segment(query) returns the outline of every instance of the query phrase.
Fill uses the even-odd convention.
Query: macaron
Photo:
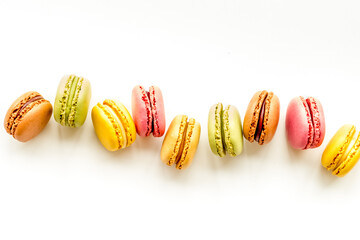
[[[64,126],[68,126],[74,128],[82,126],[86,119],[88,111],[91,95],[91,89],[89,80],[82,77],[78,77],[74,75],[65,75],[61,80],[58,86],[57,92],[54,105],[54,117],[57,122]]]
[[[52,105],[48,100],[44,99],[42,95],[34,91],[29,92],[25,93],[15,100],[8,110],[5,116],[4,122],[4,126],[7,133],[11,135],[17,140],[21,142],[26,142],[38,135],[46,126],[51,116],[52,112]]]
[[[355,165],[358,161],[360,157],[360,132],[357,132],[355,126],[350,124],[346,124],[340,128],[332,138],[326,147],[323,153],[321,161],[323,166],[328,170],[333,172],[331,174],[341,177],[345,176]]]
[[[166,164],[170,166],[175,165],[178,170],[186,169],[191,163],[196,152],[198,146],[200,135],[201,130],[200,123],[196,122],[193,118],[188,119],[187,115],[177,115],[172,121],[165,135],[161,150],[161,160]]]
[[[227,153],[231,156],[236,156],[242,153],[243,145],[243,137],[241,120],[240,115],[236,107],[228,104],[224,109],[222,103],[218,103],[213,105],[209,110],[208,123],[208,138],[210,147],[213,153],[223,158]]]
[[[97,136],[100,141],[105,148],[110,151],[115,151],[129,146],[135,141],[136,137],[136,133],[135,126],[134,122],[125,106],[117,100],[106,100],[102,103],[99,103],[93,107],[91,114],[93,125]]]
[[[292,99],[289,104],[287,109],[285,122],[286,132],[287,139],[290,145],[295,149],[300,149],[302,150],[311,148],[315,148],[319,147],[322,143],[324,139],[325,135],[325,120],[323,108],[319,100],[313,97],[305,98],[301,96]]]
[[[162,93],[159,87],[155,86],[151,86],[147,92],[143,86],[138,85],[133,88],[132,95],[132,114],[135,124],[138,135],[142,137],[148,136],[152,133],[154,137],[160,137],[164,135],[166,126],[164,105]]]
[[[250,142],[256,141],[260,145],[269,143],[272,139],[276,132],[279,120],[280,110],[280,103],[278,98],[273,92],[269,92],[264,90],[265,91],[260,91],[255,94],[250,101],[244,118],[244,126],[243,124],[244,137]]]

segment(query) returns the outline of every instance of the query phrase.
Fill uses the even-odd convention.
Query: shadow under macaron
[[[295,167],[298,164],[306,165],[306,168],[310,170],[308,171],[314,174],[314,176],[312,177],[319,179],[321,184],[325,186],[330,186],[336,183],[338,179],[331,172],[326,170],[321,164],[321,160],[322,148],[308,149],[304,150],[294,149],[288,141],[286,141],[287,151],[289,156],[288,159],[291,164]],[[317,170],[314,169],[314,166],[316,166]],[[311,151],[316,151],[316,155],[315,153]],[[312,156],[316,156],[315,158]],[[316,161],[315,165],[314,161]]]

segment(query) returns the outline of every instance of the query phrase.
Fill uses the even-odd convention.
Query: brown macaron
[[[280,110],[280,105],[278,97],[272,92],[268,92],[264,90],[256,93],[252,98],[248,106],[244,119],[244,123],[243,127],[244,137],[250,142],[257,141],[261,145],[269,143],[272,139],[275,134],[279,120]]]
[[[52,107],[51,103],[43,98],[39,93],[34,91],[30,91],[22,95],[17,99],[13,103],[10,107],[7,112],[4,120],[4,124],[5,130],[17,140],[21,142],[25,142],[33,138],[39,134],[44,128],[47,124],[52,114]]]

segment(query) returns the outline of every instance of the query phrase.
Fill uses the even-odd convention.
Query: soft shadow
[[[301,150],[295,149],[287,142],[286,146],[287,146],[288,153],[290,162],[297,163],[299,161],[303,160],[307,150]]]
[[[337,177],[332,175],[331,171],[327,171],[321,164],[321,148],[303,150],[299,150],[292,148],[292,147],[287,141],[287,148],[289,156],[289,159],[290,163],[295,164],[301,163],[306,164],[310,173],[310,171],[314,171],[314,175],[317,174],[316,178],[318,178],[320,183],[325,186],[329,186],[335,184],[337,181]],[[316,165],[318,169],[317,169],[315,173],[314,165],[314,161],[316,161]]]
[[[322,166],[320,168],[319,166],[318,176],[319,182],[324,186],[331,186],[335,184],[340,181],[339,177],[333,175],[332,172],[333,171],[328,171],[327,169]]]
[[[59,137],[60,140],[65,140],[72,139],[72,141],[76,141],[80,139],[81,136],[84,132],[85,126],[83,126],[76,128],[72,128],[59,125],[58,127],[57,125],[58,130],[57,133]]]
[[[273,147],[273,142],[271,142],[265,145],[260,145],[256,142],[251,143],[247,141],[245,141],[244,146],[244,150],[243,154],[249,159],[252,159],[252,161],[256,161],[257,160],[262,161],[265,159],[269,159],[267,156],[270,154],[271,150],[274,146]],[[257,157],[253,157],[256,155],[257,155]]]

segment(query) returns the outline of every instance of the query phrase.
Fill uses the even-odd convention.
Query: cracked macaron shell
[[[175,164],[177,169],[186,169],[191,163],[193,159],[197,149],[199,141],[201,129],[200,124],[192,118],[188,119],[187,115],[179,115],[174,118],[169,127],[165,135],[162,146],[160,156],[162,161],[166,164],[170,166]]]
[[[17,140],[21,142],[25,142],[30,140],[36,136],[44,129],[48,122],[51,116],[52,112],[52,106],[50,102],[42,97],[42,95],[34,91],[29,92],[25,93],[15,100],[8,110],[5,116],[4,123],[5,130]]]
[[[332,138],[326,147],[323,153],[321,161],[322,165],[334,175],[341,177],[345,176],[356,164],[360,157],[360,132],[356,133],[356,129],[354,125],[346,124],[339,129]]]
[[[213,153],[223,158],[227,153],[232,156],[236,156],[242,153],[243,145],[243,137],[240,114],[235,106],[229,105],[224,108],[221,102],[212,106],[209,111],[208,126],[208,134],[209,144],[211,149]]]
[[[136,138],[136,134],[135,125],[127,109],[123,104],[116,100],[106,100],[102,103],[99,103],[93,107],[91,114],[93,125],[97,136],[100,141],[106,149],[110,151],[114,151],[130,146],[134,142]]]
[[[263,123],[262,130],[260,134],[260,138],[258,143],[261,145],[266,144],[270,142],[274,136],[276,132],[279,120],[280,112],[280,103],[278,98],[273,92],[263,91],[256,92],[250,101],[244,118],[243,127],[244,137],[250,142],[254,142],[256,130],[258,126],[261,110],[265,100],[265,107]]]
[[[82,126],[86,119],[90,102],[91,96],[91,89],[90,82],[86,79],[82,77],[78,77],[74,75],[65,75],[61,80],[58,86],[57,92],[54,105],[54,117],[57,122],[64,126],[77,127]]]

